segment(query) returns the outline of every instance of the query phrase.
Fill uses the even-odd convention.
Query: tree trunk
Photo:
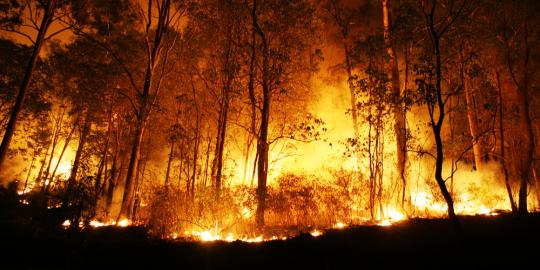
[[[49,188],[52,181],[54,181],[54,177],[56,176],[56,172],[65,153],[73,135],[75,130],[76,130],[78,120],[75,120],[75,122],[72,127],[67,137],[57,162],[53,171],[50,178],[51,180],[43,186],[42,192],[47,192]]]
[[[520,106],[519,110],[521,130],[525,131],[522,135],[524,145],[523,146],[523,151],[520,164],[520,176],[521,180],[520,183],[518,207],[518,212],[521,214],[528,214],[527,199],[527,189],[531,173],[534,150],[534,144],[533,140],[534,136],[529,109],[528,91],[526,82],[524,82],[522,87],[518,91],[519,102]]]
[[[225,52],[225,57],[223,60],[223,75],[225,78],[225,82],[222,91],[220,106],[218,129],[214,161],[214,165],[215,167],[213,176],[214,180],[216,197],[219,198],[222,181],[223,154],[226,135],[230,98],[230,94],[232,90],[232,84],[234,76],[233,72],[233,68],[231,65],[232,49],[232,38],[233,40],[232,26],[230,22],[230,14],[226,21],[228,25],[227,30],[227,36]]]
[[[144,133],[144,129],[142,121],[138,121],[133,144],[131,150],[129,162],[125,183],[124,191],[119,215],[117,221],[129,217],[132,211],[129,207],[133,205],[134,196],[135,184],[135,177],[138,170],[138,166],[140,155],[140,146],[141,146]]]
[[[193,164],[191,180],[191,188],[190,193],[192,201],[194,198],[195,184],[197,172],[198,154],[199,150],[200,138],[200,131],[201,127],[200,126],[201,118],[198,106],[197,104],[197,108],[196,129],[196,133],[194,150],[193,155]],[[193,91],[193,92],[195,96],[195,91]]]
[[[90,110],[88,109],[84,122],[83,128],[80,136],[79,143],[73,163],[70,175],[67,182],[67,187],[66,192],[62,206],[67,207],[72,197],[71,196],[76,184],[77,176],[80,165],[81,158],[87,138],[91,128]]]
[[[388,9],[387,0],[382,1],[383,10],[384,40],[387,52],[388,62],[388,73],[390,76],[392,84],[392,92],[395,98],[394,113],[394,127],[396,139],[396,155],[397,171],[402,183],[402,190],[401,207],[404,208],[407,182],[405,172],[406,158],[407,160],[406,151],[406,120],[405,118],[406,114],[404,106],[402,105],[402,101],[404,94],[400,89],[400,83],[397,54],[396,56],[391,40],[390,23],[390,18]]]
[[[175,143],[176,142],[172,141],[168,158],[167,167],[165,177],[164,185],[166,188],[169,184],[170,171],[173,158],[174,152]]]
[[[132,211],[135,187],[135,180],[138,169],[138,163],[140,156],[140,148],[149,115],[157,96],[159,83],[151,95],[151,91],[154,81],[154,73],[157,66],[160,61],[163,47],[163,39],[168,30],[171,20],[169,16],[171,7],[171,0],[164,0],[162,3],[157,5],[158,15],[155,30],[151,32],[150,28],[152,25],[151,21],[154,15],[152,12],[152,1],[148,2],[148,12],[146,32],[147,38],[146,46],[148,52],[143,86],[142,91],[138,92],[140,104],[137,113],[136,129],[126,178],[124,191],[121,208],[117,221],[123,218],[129,218]],[[152,35],[153,42],[148,41]]]
[[[433,20],[433,12],[431,14],[431,20],[427,20],[428,27],[433,45],[433,49],[435,56],[435,80],[436,78],[435,92],[436,100],[430,105],[428,100],[428,106],[433,106],[430,112],[431,125],[436,145],[436,156],[435,179],[447,204],[447,209],[448,217],[452,223],[459,227],[459,220],[458,220],[454,210],[454,202],[445,184],[445,180],[442,176],[443,163],[444,159],[443,144],[441,133],[441,129],[443,125],[445,114],[445,105],[443,100],[442,87],[441,83],[442,79],[442,66],[440,46],[440,36],[435,29],[435,25]],[[438,117],[436,122],[434,118],[435,108],[437,109]],[[432,12],[435,10],[435,2],[433,4]]]
[[[33,150],[33,154],[30,166],[29,166],[27,175],[25,181],[25,183],[23,189],[23,194],[26,193],[26,188],[27,190],[28,183],[31,173],[32,169],[34,166],[35,161],[37,156],[37,153],[35,149]]]
[[[254,0],[252,12],[253,28],[261,38],[263,50],[262,77],[263,105],[261,111],[260,133],[257,146],[258,166],[257,198],[256,221],[257,227],[262,230],[265,224],[264,214],[266,206],[267,181],[268,165],[268,132],[270,109],[270,98],[271,100],[269,85],[269,45],[266,36],[259,26],[256,13],[256,0]]]
[[[466,105],[468,124],[471,137],[471,141],[473,152],[475,167],[477,171],[482,171],[483,167],[484,159],[484,151],[483,146],[480,139],[480,130],[478,126],[478,117],[471,87],[471,78],[466,78],[465,70],[465,59],[462,54],[463,54],[463,48],[461,48],[460,55],[461,65],[460,72],[461,82],[463,86],[466,100]]]
[[[49,159],[47,166],[45,170],[45,174],[42,180],[43,181],[45,182],[44,187],[48,186],[49,183],[47,182],[49,175],[52,162],[58,142],[62,128],[64,113],[65,109],[62,109],[59,116],[58,117],[55,121],[55,126],[53,134],[52,147]]]
[[[256,211],[256,220],[257,226],[261,229],[263,228],[265,223],[264,218],[264,214],[266,202],[268,165],[268,149],[269,149],[267,140],[268,136],[268,129],[270,109],[270,99],[268,87],[263,82],[263,106],[261,114],[260,137],[258,143],[257,152],[259,153],[258,158],[258,170],[257,195],[258,203]]]
[[[109,109],[109,112],[107,124],[107,135],[104,147],[101,155],[101,159],[99,164],[98,167],[95,184],[95,188],[96,200],[97,200],[100,193],[101,187],[102,186],[101,181],[103,174],[104,169],[106,169],[107,159],[109,149],[110,139],[112,131],[113,111],[112,105],[113,103],[111,101],[111,105]]]
[[[500,145],[501,149],[500,150],[501,159],[500,163],[504,174],[504,181],[508,196],[511,208],[513,213],[517,213],[517,207],[513,195],[512,189],[510,184],[509,175],[508,169],[506,163],[505,150],[505,146],[503,118],[503,104],[502,89],[500,81],[500,75],[498,71],[496,71],[496,77],[498,90],[499,104],[499,125]]]
[[[214,159],[213,164],[213,172],[212,176],[213,180],[215,193],[218,198],[219,196],[222,183],[222,179],[223,157],[225,138],[226,136],[227,118],[229,106],[228,93],[225,93],[224,102],[221,106],[221,109],[219,115],[218,131],[216,139],[216,143]],[[230,90],[224,90],[224,92],[228,92]]]
[[[33,72],[47,31],[52,21],[57,2],[57,0],[50,0],[45,3],[44,8],[43,16],[37,37],[34,43],[34,47],[18,92],[15,104],[11,112],[10,117],[0,147],[0,170],[2,170],[13,135],[15,131],[20,112],[22,111],[25,101],[28,87],[32,78]]]

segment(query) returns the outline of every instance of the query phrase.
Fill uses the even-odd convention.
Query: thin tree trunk
[[[500,145],[501,149],[500,150],[501,159],[500,163],[504,174],[504,181],[508,196],[511,208],[513,213],[517,213],[517,207],[513,195],[512,189],[510,183],[509,174],[508,169],[506,164],[505,147],[504,130],[503,119],[503,104],[502,89],[500,81],[500,75],[498,71],[496,71],[496,75],[498,91],[499,101],[499,123]]]
[[[191,188],[190,193],[192,201],[194,199],[195,185],[196,178],[197,172],[198,154],[199,150],[200,138],[200,126],[201,118],[199,109],[197,103],[196,107],[197,107],[196,129],[195,143],[193,157],[193,164],[191,180]],[[195,97],[195,89],[193,88],[194,99]]]
[[[151,89],[153,86],[155,69],[160,61],[163,47],[163,39],[171,22],[169,15],[171,7],[171,0],[165,0],[157,7],[159,11],[156,24],[156,28],[153,32],[153,40],[152,44],[147,38],[147,47],[148,51],[144,83],[141,93],[139,91],[140,105],[137,115],[136,127],[134,139],[125,183],[125,187],[119,215],[117,221],[123,218],[129,218],[132,211],[132,207],[134,202],[135,180],[138,168],[138,163],[140,156],[140,149],[146,125],[147,120],[159,89],[155,89],[155,95],[151,95]],[[154,15],[152,13],[152,1],[148,1],[148,12],[146,32],[147,37],[150,37],[150,28],[152,25],[151,20]]]
[[[209,131],[208,137],[206,153],[205,167],[205,171],[203,185],[205,187],[207,186],[208,174],[209,168],[209,164],[211,149],[212,141],[212,137]]]
[[[478,118],[475,106],[473,93],[472,92],[470,79],[471,78],[467,79],[464,69],[465,69],[465,58],[463,55],[463,44],[460,53],[460,59],[461,65],[460,72],[461,82],[463,86],[465,94],[466,105],[468,124],[471,137],[471,142],[472,146],[475,165],[476,170],[482,171],[483,167],[484,159],[484,152],[482,144],[480,138],[480,133],[478,125]]]
[[[167,167],[165,177],[164,185],[166,188],[169,184],[170,171],[174,153],[175,142],[173,140],[171,143],[170,151],[168,157]]]
[[[47,192],[49,188],[52,181],[54,181],[54,177],[56,176],[56,172],[60,164],[69,144],[78,124],[77,125],[78,120],[75,120],[75,122],[72,127],[67,137],[57,162],[53,171],[50,178],[51,180],[47,183],[45,183],[44,188],[43,186],[42,192]]]
[[[35,161],[36,159],[37,153],[34,149],[30,167],[29,165],[27,176],[25,180],[24,188],[23,189],[23,193],[26,193],[26,188],[27,190],[28,183],[31,173],[32,169],[34,166]]]
[[[50,156],[49,155],[49,160],[46,168],[44,174],[42,181],[44,181],[44,187],[48,186],[47,180],[48,180],[49,175],[52,162],[61,132],[63,122],[64,114],[65,109],[62,109],[59,116],[58,117],[54,122],[55,122],[55,126],[53,134],[52,146]]]
[[[228,27],[227,36],[227,42],[225,50],[225,57],[223,65],[223,70],[225,78],[225,85],[223,86],[220,105],[221,105],[219,115],[218,132],[216,142],[216,146],[214,160],[215,167],[213,176],[214,180],[216,197],[219,198],[222,181],[223,157],[227,126],[228,118],[228,114],[230,103],[230,94],[232,90],[232,84],[234,76],[231,64],[232,50],[232,38],[233,40],[232,26],[230,20],[230,15],[228,15],[227,20]]]
[[[86,143],[87,137],[90,131],[91,127],[91,114],[90,109],[88,109],[84,122],[83,128],[80,136],[79,143],[73,163],[70,175],[67,181],[67,185],[66,194],[64,195],[64,199],[62,205],[64,207],[68,206],[70,200],[71,200],[72,196],[71,196],[76,184],[77,176],[79,170],[82,154]]]
[[[521,214],[528,214],[527,197],[527,188],[531,173],[534,150],[534,146],[533,137],[534,137],[529,110],[529,101],[527,95],[527,84],[523,83],[522,89],[518,89],[519,102],[521,106],[519,110],[521,126],[525,132],[522,134],[524,145],[523,149],[524,151],[520,168],[520,173],[521,179],[519,192],[518,211]]]
[[[258,160],[258,172],[257,195],[256,223],[258,228],[262,230],[265,224],[264,214],[266,206],[267,181],[268,165],[268,152],[269,148],[268,143],[268,132],[270,109],[270,98],[271,100],[269,85],[269,45],[266,36],[259,26],[256,13],[257,1],[254,0],[252,12],[253,28],[261,38],[263,50],[262,77],[263,103],[261,113],[260,133],[257,146]]]
[[[459,227],[459,221],[455,213],[453,200],[446,186],[445,181],[442,175],[443,164],[444,160],[443,143],[441,135],[441,128],[442,128],[445,116],[445,105],[443,100],[442,85],[442,64],[440,46],[440,39],[441,37],[435,28],[434,15],[436,8],[436,2],[432,2],[432,6],[431,13],[425,14],[426,18],[426,22],[430,37],[432,41],[434,56],[435,54],[435,76],[436,82],[434,91],[436,99],[433,103],[428,102],[428,106],[432,106],[430,110],[430,124],[432,128],[436,146],[435,179],[446,202],[448,217],[456,227]],[[437,120],[434,119],[435,109],[437,110],[438,114]]]
[[[0,147],[0,170],[2,170],[12,138],[14,134],[20,113],[24,106],[27,90],[32,78],[33,72],[47,31],[53,19],[56,6],[58,1],[56,0],[49,0],[44,5],[44,10],[42,19],[37,37],[34,43],[34,47],[18,92],[15,104],[11,112],[10,116]]]
[[[112,104],[113,106],[113,102],[111,102],[111,105],[109,109],[109,113],[107,125],[107,135],[103,151],[102,152],[101,157],[102,157],[98,166],[98,171],[96,177],[95,186],[96,200],[97,200],[100,192],[101,186],[104,186],[101,183],[101,178],[102,180],[104,168],[106,168],[108,152],[109,150],[110,139],[112,131],[113,111]]]

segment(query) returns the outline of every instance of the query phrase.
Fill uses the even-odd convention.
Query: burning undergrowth
[[[264,229],[258,228],[253,221],[257,205],[256,190],[246,185],[232,185],[221,188],[218,195],[213,188],[198,187],[196,196],[177,185],[157,186],[148,185],[137,199],[137,206],[134,211],[132,220],[115,220],[113,213],[97,210],[87,217],[80,216],[79,227],[128,226],[143,226],[152,237],[168,239],[196,241],[235,241],[256,242],[287,239],[303,233],[308,233],[315,237],[322,235],[328,229],[342,229],[350,226],[365,225],[388,226],[414,217],[431,218],[445,217],[447,209],[435,186],[430,186],[427,180],[418,182],[415,187],[410,187],[410,198],[402,206],[391,188],[379,197],[382,203],[373,211],[369,207],[369,196],[361,191],[367,189],[367,181],[353,171],[341,169],[328,172],[329,180],[318,174],[285,173],[278,177],[269,187],[267,195],[267,208],[265,213],[266,225]],[[490,177],[484,176],[460,185],[458,180],[453,188],[457,213],[463,215],[494,215],[508,211],[504,198],[494,184],[489,188],[481,184]],[[456,174],[456,178],[473,177],[475,173]],[[65,221],[63,225],[68,228],[74,223]]]

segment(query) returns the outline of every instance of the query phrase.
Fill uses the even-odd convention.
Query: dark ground
[[[461,217],[461,233],[457,232],[446,220],[413,220],[389,227],[367,226],[328,231],[315,239],[308,234],[287,240],[253,244],[238,242],[210,242],[200,243],[158,240],[147,237],[142,228],[100,228],[75,233],[60,229],[46,229],[0,221],[1,269],[131,269],[220,269],[224,268],[279,269],[287,268],[306,269],[370,269],[378,265],[412,266],[416,268],[440,269],[446,267],[466,267],[479,266],[483,269],[492,266],[499,268],[505,265],[512,267],[531,263],[532,269],[538,269],[540,252],[540,214],[531,214],[530,216],[518,218],[507,215],[491,217]]]
[[[80,232],[62,229],[59,225],[65,218],[61,213],[20,203],[15,191],[0,189],[0,269],[209,269],[360,269],[370,269],[382,266],[396,266],[402,269],[417,268],[438,269],[451,267],[456,268],[501,268],[514,269],[518,266],[530,265],[527,269],[540,269],[540,213],[531,214],[525,217],[518,217],[507,214],[491,216],[460,217],[461,226],[459,230],[446,220],[436,219],[415,219],[388,227],[372,226],[362,226],[340,230],[330,230],[316,238],[307,233],[291,239],[261,243],[225,242],[193,242],[164,240],[150,238],[142,227],[119,228],[115,227],[89,228]]]

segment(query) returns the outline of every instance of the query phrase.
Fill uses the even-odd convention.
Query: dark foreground
[[[504,215],[493,217],[461,217],[461,231],[456,231],[446,220],[413,220],[389,227],[366,226],[328,232],[316,238],[306,234],[287,240],[253,244],[238,242],[229,243],[219,242],[208,242],[200,243],[158,240],[147,237],[142,228],[103,228],[74,233],[63,230],[47,230],[31,227],[11,225],[1,221],[0,234],[0,268],[5,269],[150,269],[220,269],[224,268],[279,269],[287,268],[306,269],[369,269],[377,265],[391,265],[438,269],[448,266],[460,267],[483,266],[512,266],[530,264],[538,270],[540,254],[540,214],[520,218]]]

